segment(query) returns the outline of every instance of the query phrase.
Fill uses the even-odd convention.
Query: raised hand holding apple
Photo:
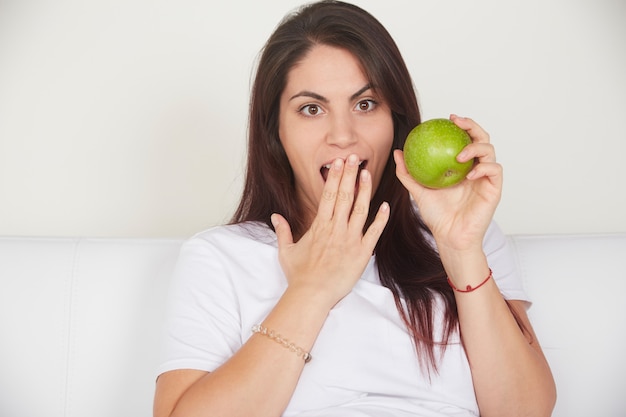
[[[463,148],[456,158],[459,163],[473,163],[473,167],[463,180],[452,186],[437,189],[427,187],[417,182],[408,171],[403,152],[399,150],[394,150],[394,159],[396,163],[396,175],[412,196],[419,208],[421,217],[432,232],[439,248],[448,247],[457,250],[478,249],[482,244],[482,240],[500,199],[502,184],[502,168],[496,161],[494,148],[491,144],[487,132],[471,119],[451,115],[450,120],[469,135],[472,142]]]

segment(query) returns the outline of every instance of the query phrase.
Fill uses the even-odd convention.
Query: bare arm
[[[154,417],[178,416],[280,416],[290,400],[301,372],[305,364],[302,358],[263,335],[254,334],[231,359],[212,373],[193,370],[178,370],[165,373],[158,378],[155,398]],[[316,308],[310,300],[303,299],[305,294],[287,290],[274,309],[264,322],[266,327],[277,330],[305,350],[309,351],[327,315],[326,306]],[[307,309],[300,308],[305,304],[309,305]]]
[[[489,280],[486,284],[469,293],[455,292],[458,309],[461,336],[470,364],[477,398],[482,417],[531,416],[549,416],[554,405],[556,393],[552,375],[520,301],[510,303],[531,335],[524,335],[493,280]],[[420,214],[433,233],[444,267],[454,287],[464,289],[468,284],[474,288],[489,275],[489,267],[482,246],[484,236],[501,196],[502,180],[502,167],[496,162],[494,148],[489,142],[489,135],[472,120],[453,116],[452,120],[460,127],[468,131],[473,141],[457,158],[462,162],[475,158],[479,161],[468,175],[467,180],[449,189],[433,190],[422,187],[411,178],[405,167],[401,151],[396,151],[397,176],[414,198],[420,210]]]
[[[318,212],[309,231],[295,244],[288,223],[281,215],[273,215],[272,220],[277,234],[280,264],[288,280],[288,288],[262,325],[279,333],[299,347],[307,351],[311,349],[332,307],[350,291],[365,269],[389,216],[388,204],[382,205],[373,223],[363,235],[363,228],[367,218],[372,189],[370,174],[365,170],[361,172],[358,195],[354,197],[356,177],[358,173],[358,158],[348,158],[345,164],[341,161],[330,170]],[[154,406],[154,417],[183,416],[246,416],[280,416],[290,401],[305,363],[302,358],[264,335],[255,334],[226,362],[212,373],[189,370],[166,372],[158,378]]]
[[[549,367],[529,321],[522,301],[512,301],[508,306],[493,279],[473,292],[465,293],[455,292],[459,316],[461,337],[469,360],[476,394],[481,414],[485,417],[496,416],[500,417],[513,416],[550,416],[554,405],[556,395],[554,382]],[[484,259],[483,267],[468,265],[456,273],[464,275],[456,282],[479,283],[488,275],[488,268]],[[521,325],[529,334],[524,334],[510,310],[514,308]],[[481,259],[479,254],[475,259]]]

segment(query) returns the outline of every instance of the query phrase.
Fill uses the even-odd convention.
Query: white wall
[[[184,236],[228,219],[240,193],[244,157],[248,94],[254,60],[264,41],[284,13],[299,4],[300,0],[215,2],[199,0],[0,0],[0,235]],[[505,194],[496,216],[506,233],[626,232],[626,132],[626,2],[620,0],[437,1],[355,0],[379,18],[396,38],[412,71],[425,118],[446,116],[452,112],[476,118],[490,133],[505,169]]]

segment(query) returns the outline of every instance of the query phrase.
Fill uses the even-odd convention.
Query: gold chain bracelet
[[[265,336],[281,345],[303,359],[305,363],[309,363],[312,358],[310,354],[287,339],[284,338],[273,330],[267,328],[259,324],[252,326],[252,332],[260,334]]]

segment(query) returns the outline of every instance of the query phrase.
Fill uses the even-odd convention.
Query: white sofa
[[[149,417],[151,412],[159,336],[170,273],[176,260],[181,240],[145,239],[122,239],[0,238],[0,417]],[[534,302],[530,314],[555,376],[559,395],[554,417],[626,417],[626,252],[626,233],[607,235],[579,235],[509,236],[527,287]]]

